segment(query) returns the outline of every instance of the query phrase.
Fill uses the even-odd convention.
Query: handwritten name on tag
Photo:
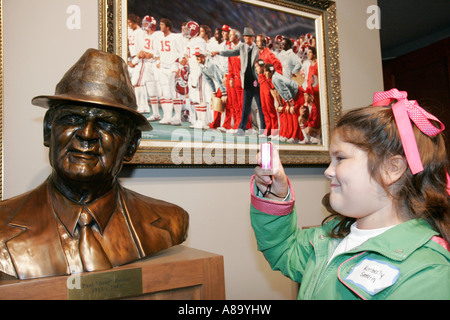
[[[361,288],[372,295],[376,294],[395,283],[399,277],[400,271],[398,268],[387,263],[373,259],[366,258],[356,265],[344,279],[350,282]]]

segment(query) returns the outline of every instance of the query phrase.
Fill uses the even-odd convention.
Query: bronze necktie
[[[91,228],[91,225],[93,220],[92,216],[83,209],[83,210],[78,221],[78,225],[80,229],[80,234],[79,247],[81,259],[83,263],[84,269],[86,271],[95,271],[108,269],[113,268],[105,253],[101,246],[97,240]]]

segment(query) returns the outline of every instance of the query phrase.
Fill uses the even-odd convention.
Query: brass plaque
[[[134,296],[142,294],[142,272],[141,268],[132,268],[134,269],[129,269],[90,274],[74,274],[67,279],[68,296],[69,300],[90,300],[111,299]]]

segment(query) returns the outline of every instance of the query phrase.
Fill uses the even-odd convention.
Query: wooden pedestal
[[[160,252],[149,258],[127,265],[104,271],[76,274],[69,276],[50,277],[27,280],[0,280],[0,299],[42,299],[46,300],[55,299],[63,300],[68,299],[139,299],[158,300],[183,299],[181,300],[198,299],[206,300],[211,299],[225,299],[223,256],[179,245]]]

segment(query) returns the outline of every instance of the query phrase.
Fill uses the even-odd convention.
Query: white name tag
[[[354,267],[345,279],[350,282],[361,288],[372,295],[376,294],[395,283],[399,277],[400,271],[398,268],[387,263],[372,259],[366,258]]]

